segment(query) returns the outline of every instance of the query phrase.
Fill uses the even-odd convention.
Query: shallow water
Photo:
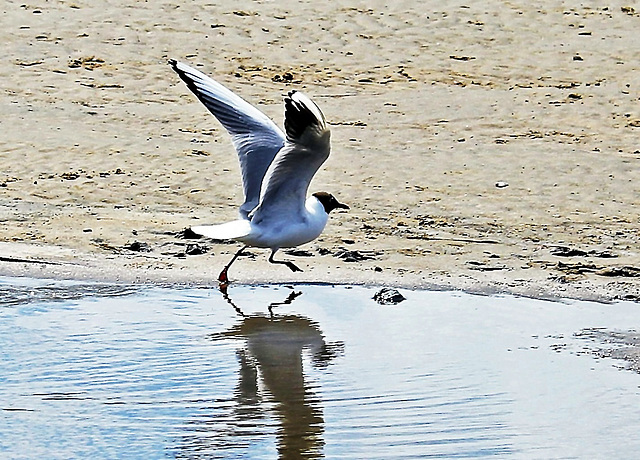
[[[133,287],[0,278],[0,348],[2,355],[0,382],[0,457],[5,458],[419,458],[632,458],[640,449],[640,375],[619,369],[623,361],[595,357],[592,351],[600,346],[579,333],[586,329],[630,331],[640,323],[640,306],[632,303],[602,304],[583,302],[556,303],[511,297],[486,297],[447,292],[404,291],[407,300],[396,306],[380,306],[372,300],[375,288],[314,285],[249,287],[232,285],[226,298],[217,289]]]

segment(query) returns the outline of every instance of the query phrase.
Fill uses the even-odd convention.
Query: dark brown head
[[[334,196],[329,193],[325,192],[317,192],[312,195],[317,198],[323,206],[326,213],[329,214],[332,210],[337,208],[346,209],[350,209],[348,205],[338,202]]]

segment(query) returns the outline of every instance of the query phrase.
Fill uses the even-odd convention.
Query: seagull
[[[219,83],[192,67],[172,59],[168,63],[195,95],[218,120],[229,133],[238,155],[242,176],[244,201],[239,210],[239,219],[218,225],[191,227],[194,233],[217,240],[233,239],[243,244],[217,278],[221,284],[228,284],[228,269],[247,247],[268,248],[272,251],[268,261],[273,264],[283,264],[294,272],[303,271],[291,261],[275,260],[274,256],[279,249],[299,246],[317,238],[325,228],[330,212],[335,209],[350,209],[347,205],[340,202],[328,192],[316,192],[307,198],[308,187],[313,177],[330,154],[330,131],[319,107],[301,92],[292,89],[284,99],[285,110],[284,133],[266,115]]]

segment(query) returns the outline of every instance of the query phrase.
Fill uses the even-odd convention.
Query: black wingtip
[[[197,88],[194,85],[192,78],[188,78],[188,73],[185,69],[180,67],[180,62],[174,59],[168,59],[168,63],[171,67],[185,83],[190,90],[200,98]]]
[[[318,118],[312,109],[305,104],[304,99],[309,99],[300,93],[304,98],[296,100],[293,96],[298,92],[295,90],[291,90],[284,99],[285,105],[285,131],[288,138],[292,140],[300,138],[305,130],[309,126],[322,123]],[[314,104],[310,100],[309,104]]]
[[[285,107],[285,114],[287,109],[292,103],[293,105],[293,101],[292,99],[293,95],[297,92],[296,90],[292,90],[287,93],[287,96],[284,97]]]

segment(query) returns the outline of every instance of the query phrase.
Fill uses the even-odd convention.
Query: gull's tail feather
[[[210,238],[218,240],[222,240],[237,239],[245,237],[250,233],[251,229],[250,221],[246,220],[236,220],[223,224],[208,226],[195,226],[190,229],[195,233]]]

